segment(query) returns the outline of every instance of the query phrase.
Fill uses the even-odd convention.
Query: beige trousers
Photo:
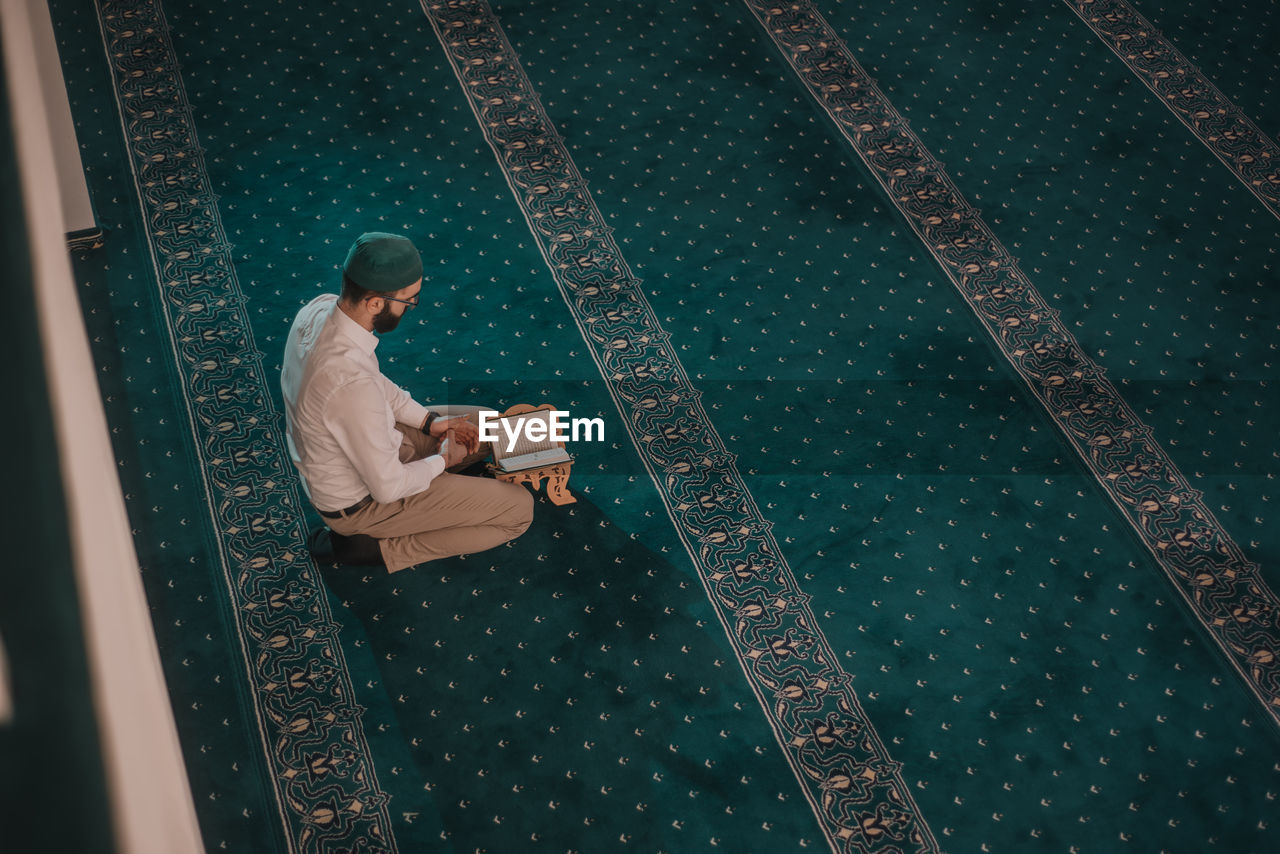
[[[490,449],[483,441],[478,451],[435,478],[426,490],[390,503],[373,502],[352,513],[324,521],[339,535],[362,534],[377,538],[389,573],[436,559],[487,550],[520,536],[530,525],[533,515],[533,497],[524,487],[483,477],[465,476],[451,473],[485,459]],[[436,454],[439,443],[416,426],[396,424],[404,437],[400,451],[401,462],[408,462]],[[442,415],[478,414],[481,406],[431,406]]]

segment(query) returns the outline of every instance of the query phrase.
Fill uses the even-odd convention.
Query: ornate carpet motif
[[[696,567],[744,671],[833,849],[843,851],[929,851],[939,849],[894,761],[867,718],[777,544],[710,420],[577,170],[487,4],[471,0],[423,4],[566,301],[626,422],[629,432]]]
[[[926,149],[810,2],[775,6],[756,0],[744,0],[801,80],[888,195],[1110,497],[1115,502],[1198,619],[1275,723],[1280,723],[1280,663],[1276,661],[1279,600],[1206,505],[1098,366],[1088,357],[983,220],[956,189],[941,164]]]
[[[1067,4],[1113,51],[1124,63],[1266,207],[1275,216],[1280,218],[1280,146],[1268,137],[1153,26],[1125,0],[1067,0]]]
[[[99,12],[157,282],[162,291],[172,354],[185,381],[183,387],[230,600],[263,748],[290,851],[394,851],[385,795],[379,788],[333,619],[313,563],[305,548],[296,474],[281,450],[284,446],[230,256],[166,24],[159,4],[102,2]]]

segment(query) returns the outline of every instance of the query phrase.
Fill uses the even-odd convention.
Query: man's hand
[[[478,427],[474,424],[464,415],[457,416],[437,417],[431,422],[428,434],[439,439],[450,436],[459,444],[465,448],[466,453],[474,453],[479,448],[479,436]]]
[[[459,442],[454,440],[452,434],[448,434],[440,443],[438,453],[444,458],[446,469],[459,464],[464,460],[468,453],[466,446]]]

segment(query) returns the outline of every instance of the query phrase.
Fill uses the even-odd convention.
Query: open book
[[[553,434],[551,418],[553,411],[542,409],[498,418],[498,438],[493,447],[494,462],[502,472],[513,472],[571,461],[572,457],[561,447],[561,443],[550,438]],[[530,438],[530,435],[547,438]],[[539,426],[531,422],[541,422]]]

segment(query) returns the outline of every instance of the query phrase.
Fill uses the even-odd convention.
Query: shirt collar
[[[366,329],[350,317],[341,308],[336,301],[333,310],[334,321],[340,334],[352,341],[357,347],[368,354],[373,355],[378,343],[378,337],[372,332]]]

